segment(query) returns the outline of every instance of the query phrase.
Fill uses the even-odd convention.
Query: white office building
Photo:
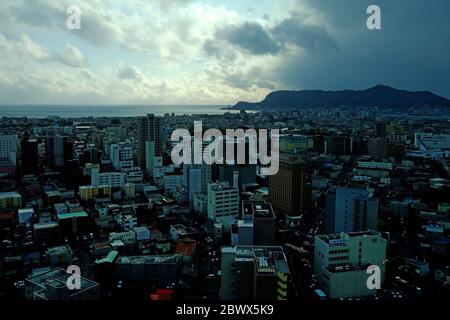
[[[369,289],[367,282],[368,278],[371,274],[367,274],[367,267],[374,265],[380,268],[380,279],[382,284],[384,279],[387,244],[387,240],[382,237],[381,233],[373,231],[365,231],[363,232],[343,233],[339,234],[321,235],[315,237],[314,250],[314,272],[318,279],[320,285],[323,290],[331,299],[362,296],[371,295],[376,293],[376,289]]]
[[[117,187],[121,187],[124,185],[125,181],[125,174],[121,172],[109,172],[99,173],[99,169],[97,168],[92,168],[91,173],[91,185],[93,186],[97,186],[101,185],[104,186]]]
[[[224,224],[225,229],[229,230],[232,224],[237,220],[239,212],[239,206],[240,202],[239,193],[239,188],[230,186],[228,182],[220,182],[218,183],[210,183],[208,186],[208,190],[207,194],[208,202],[207,206],[208,214],[208,218],[214,222],[220,223]]]
[[[133,151],[132,147],[126,144],[111,144],[109,150],[110,159],[114,168],[117,170],[119,170],[133,167],[134,163],[133,162]]]

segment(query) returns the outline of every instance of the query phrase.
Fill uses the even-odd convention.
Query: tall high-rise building
[[[327,233],[351,232],[358,231],[362,231],[370,229],[377,229],[378,209],[378,198],[370,197],[367,185],[355,185],[357,184],[343,187],[339,186],[330,186],[326,200],[325,229]]]
[[[269,176],[269,200],[276,211],[282,214],[293,216],[299,215],[306,211],[310,207],[311,201],[311,185],[308,181],[307,168],[306,163],[297,157],[291,157],[280,154],[279,172],[275,175]]]
[[[10,160],[14,165],[16,165],[17,159],[17,154],[18,138],[16,134],[0,134],[0,158],[6,158]]]
[[[380,268],[380,281],[383,282],[384,278],[386,254],[387,248],[387,240],[381,236],[380,232],[370,231],[361,232],[321,235],[315,236],[314,251],[314,273],[316,274],[319,284],[325,292],[331,299],[370,295],[375,294],[376,290],[368,288],[367,281],[370,274],[366,273],[369,266],[375,266]]]
[[[208,186],[208,191],[207,195],[208,201],[208,218],[214,222],[223,223],[226,229],[230,229],[232,223],[233,223],[237,220],[239,212],[239,205],[240,201],[238,188],[233,187],[229,185],[229,183],[225,182],[223,183],[210,183]]]
[[[193,198],[196,193],[202,193],[202,165],[183,165],[183,185],[187,190],[187,201],[192,204]]]
[[[368,155],[377,159],[382,159],[386,158],[387,154],[387,142],[386,138],[370,138],[367,143],[367,153]]]
[[[191,202],[195,193],[201,193],[206,194],[208,190],[208,184],[212,182],[212,166],[205,163],[200,164],[183,164],[183,184],[188,190],[189,194],[189,202]]]
[[[287,300],[289,269],[285,255],[282,247],[278,246],[236,246],[234,247],[222,247],[221,255],[222,273],[221,279],[220,298],[224,300],[242,299],[243,300]]]
[[[85,162],[86,163],[94,163],[96,164],[100,162],[100,153],[98,147],[94,144],[87,144],[84,146],[83,159]]]
[[[256,182],[256,176],[257,170],[256,165],[237,165],[239,164],[230,165],[224,164],[226,165],[218,165],[218,171],[219,181],[224,182],[228,182],[233,185],[234,181],[236,172],[238,173],[238,186],[240,190],[243,190],[246,185],[254,185]]]
[[[352,137],[350,137],[341,135],[339,136],[330,136],[326,138],[324,145],[324,150],[326,154],[341,155],[350,155],[352,152],[352,146],[353,142]]]
[[[161,118],[157,117],[152,114],[148,114],[147,116],[141,117],[138,120],[138,164],[145,173],[147,170],[147,154],[154,154],[152,155],[159,158],[162,154],[162,149],[163,145],[162,140],[161,122]],[[151,142],[150,141],[154,142],[154,152],[147,153],[147,142]]]
[[[37,140],[27,138],[21,141],[21,147],[22,171],[25,174],[36,174],[39,170],[39,163],[38,144]]]
[[[241,110],[240,113],[242,119],[242,123],[245,127],[246,126],[249,124],[249,115],[247,114],[245,110]]]
[[[321,135],[318,134],[313,136],[313,150],[320,153],[324,153],[325,149],[325,137],[322,135]]]
[[[242,221],[247,223],[251,225],[252,233],[252,241],[251,245],[273,245],[275,242],[275,215],[272,207],[270,203],[264,201],[250,200],[243,200],[242,203]],[[244,222],[244,226],[246,225]],[[239,223],[238,228],[239,230]]]
[[[386,132],[387,126],[385,122],[377,122],[375,126],[375,133],[376,137],[381,138],[386,138]]]
[[[54,135],[52,136],[46,136],[45,141],[46,163],[48,167],[53,168],[60,168],[64,166],[67,162],[69,160],[73,159],[73,145],[67,136]]]
[[[111,161],[112,165],[115,169],[119,169],[120,167],[120,149],[118,144],[111,144],[109,147],[109,158]]]

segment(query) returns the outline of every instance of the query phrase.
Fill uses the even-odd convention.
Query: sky
[[[426,90],[450,98],[450,1],[442,0],[181,0],[2,0],[0,6],[0,104],[210,104],[231,105],[239,101],[260,101],[273,90],[321,89],[325,90],[364,89],[379,84],[386,84],[399,89]],[[370,30],[366,27],[367,7],[374,4],[381,8],[381,30]],[[81,8],[81,30],[71,30],[66,27],[67,9],[71,4]]]

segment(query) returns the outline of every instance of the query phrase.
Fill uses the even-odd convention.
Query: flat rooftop
[[[54,222],[50,222],[46,223],[38,223],[34,224],[34,229],[37,230],[43,229],[50,228],[58,227],[58,223]]]
[[[289,269],[284,252],[281,246],[237,246],[235,249],[236,260],[254,260],[256,265],[256,270],[258,274],[276,274],[280,272],[283,273],[289,273]]]
[[[0,199],[4,198],[17,197],[21,197],[21,195],[17,192],[13,191],[11,192],[6,192],[0,193]]]
[[[69,245],[61,245],[63,246],[59,246],[50,248],[47,249],[47,254],[60,254],[66,252],[72,252],[72,251]]]
[[[190,234],[197,233],[197,230],[193,229],[195,228],[185,226],[181,224],[174,224],[176,225],[171,225],[171,227],[175,228],[177,232],[179,232],[181,234]]]
[[[80,212],[63,213],[57,214],[58,219],[62,220],[66,219],[77,218],[88,217],[88,216],[87,212],[83,211],[78,211]]]
[[[360,265],[352,264],[346,264],[348,265],[335,266],[331,267],[329,266],[325,267],[325,269],[332,273],[341,273],[345,272],[362,271],[366,272],[367,269],[370,264],[358,264]]]
[[[107,256],[101,259],[95,260],[95,264],[109,263],[113,263],[115,259],[116,259],[118,255],[118,251],[110,251]]]
[[[275,218],[275,215],[272,206],[269,202],[261,201],[257,201],[246,200],[242,201],[242,212],[245,214],[251,214],[255,217]]]
[[[316,237],[329,244],[339,244],[339,240],[345,240],[352,237],[371,236],[377,235],[381,235],[381,233],[376,231],[370,230],[366,231],[352,232],[346,233],[334,234],[320,235],[316,236]]]
[[[122,256],[117,259],[116,263],[119,264],[174,264],[178,262],[179,255],[171,254],[173,255],[154,255],[132,256]]]

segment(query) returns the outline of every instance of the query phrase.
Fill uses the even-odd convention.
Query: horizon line
[[[49,104],[44,103],[40,103],[38,104],[0,104],[0,107],[19,106],[78,106],[76,107],[83,106],[135,106],[139,107],[164,106],[184,106],[188,107],[193,106],[221,106],[219,107],[233,106],[229,104],[125,104],[127,103],[120,104],[59,104],[55,103]]]

